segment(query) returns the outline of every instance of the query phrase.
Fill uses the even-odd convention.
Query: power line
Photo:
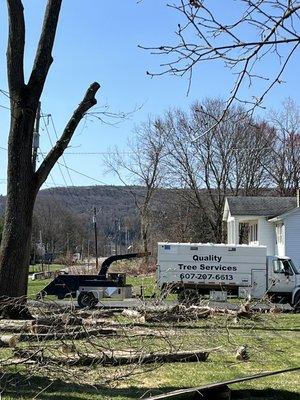
[[[64,155],[110,155],[115,154],[126,155],[130,155],[134,153],[130,152],[121,152],[114,151],[110,152],[65,152]]]
[[[52,175],[50,171],[49,176],[50,178],[55,189],[56,188],[57,190],[58,186],[56,184]],[[56,203],[57,203],[57,199],[54,194],[53,192],[53,188],[49,188],[49,190],[50,194]],[[67,188],[67,192],[71,198],[73,203],[73,198],[69,191],[68,190],[68,185]],[[67,204],[69,203],[65,203],[67,208],[69,208],[69,210],[73,212],[73,211],[69,205]],[[63,214],[63,210],[58,206],[60,208],[61,214],[62,216]],[[45,158],[42,154],[43,160],[45,160]]]
[[[2,105],[0,105],[0,109],[1,108],[8,110],[12,110],[10,108]]]
[[[5,96],[10,99],[10,96],[8,91],[1,89],[0,88],[0,92]]]
[[[96,178],[90,176],[86,174],[76,170],[72,168],[58,162],[56,163],[63,167],[70,170],[71,171],[85,177],[102,185],[109,186],[110,186],[110,184],[106,182],[100,180]],[[37,152],[44,158],[45,153],[41,151]],[[7,151],[7,148],[1,147],[0,145],[0,149],[3,150]],[[66,182],[65,183],[67,186]]]
[[[63,172],[59,163],[58,162],[58,167],[61,175],[65,184],[67,192],[69,193],[69,195],[72,199],[74,202],[74,199],[73,195],[70,191],[69,186],[67,182]],[[51,137],[50,132],[46,123],[45,118],[45,114],[42,114],[41,117],[43,121],[46,132],[50,143],[51,147],[53,147],[53,143]],[[71,183],[72,185],[72,180]]]
[[[52,115],[50,113],[50,118],[54,132],[57,140],[59,140],[56,128],[55,127]],[[74,185],[74,184],[70,174],[69,169],[67,169],[67,171],[70,181],[72,185],[73,187]],[[62,154],[62,159],[65,167],[67,167],[66,160],[65,162],[64,154]]]
[[[67,166],[65,159],[64,154],[62,154],[62,158],[65,169],[66,168],[68,176],[73,187],[77,196],[77,200],[78,200],[83,210],[85,209],[85,205],[84,205],[80,196],[77,189],[77,191],[76,192],[76,188],[73,181],[71,176],[70,171]],[[59,138],[57,132],[52,115],[50,113],[50,118],[53,129],[57,140],[59,140]]]
[[[58,162],[56,163],[74,172],[91,180],[101,184],[102,185],[109,186],[111,185],[107,183],[96,178],[90,176],[84,173],[78,171],[70,167],[68,167]]]

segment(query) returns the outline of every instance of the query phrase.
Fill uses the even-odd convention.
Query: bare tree
[[[142,124],[135,129],[135,133],[132,139],[128,143],[129,154],[122,153],[117,150],[109,155],[105,160],[108,170],[114,172],[123,184],[127,186],[133,197],[135,205],[139,211],[141,227],[140,231],[143,250],[148,252],[150,222],[151,218],[151,202],[157,188],[161,185],[163,178],[163,161],[165,154],[165,138],[160,119],[153,120],[149,118],[147,122]],[[130,185],[141,185],[145,187],[145,193],[141,197]]]
[[[216,242],[222,241],[222,212],[226,195],[237,195],[242,192],[248,194],[253,194],[263,185],[266,175],[262,165],[264,155],[268,153],[265,149],[268,135],[264,125],[256,123],[247,113],[243,107],[232,107],[227,110],[226,118],[219,119],[223,112],[222,101],[208,99],[203,102],[193,104],[189,114],[177,109],[169,112],[166,117],[165,128],[168,139],[169,155],[168,159],[173,182],[177,180],[177,184],[190,189],[192,194],[191,202],[201,210],[205,215]],[[211,129],[206,129],[214,125],[216,121],[220,121]]]
[[[277,84],[283,83],[282,77],[287,65],[296,54],[300,43],[299,24],[299,18],[300,3],[296,0],[230,0],[226,1],[226,8],[233,11],[229,14],[223,12],[224,2],[209,0],[176,0],[170,7],[177,11],[183,19],[178,26],[175,43],[162,45],[155,47],[142,47],[165,56],[165,61],[162,65],[162,70],[157,73],[148,73],[152,75],[160,75],[169,73],[180,76],[187,75],[191,83],[193,70],[202,63],[221,61],[233,74],[234,82],[227,103],[228,108],[234,100],[247,102],[252,107],[260,105],[268,92]],[[242,98],[242,89],[259,82],[259,92],[254,94],[253,98]],[[264,61],[272,63],[273,68],[266,68]]]
[[[25,26],[22,0],[7,0],[9,23],[9,30],[7,54],[7,67],[11,112],[11,121],[8,144],[8,168],[7,201],[3,235],[0,251],[0,297],[17,297],[26,295],[30,248],[33,207],[38,190],[47,178],[51,170],[68,145],[77,126],[87,111],[96,104],[95,94],[100,87],[98,83],[93,83],[89,88],[67,124],[60,138],[36,171],[32,149],[34,122],[39,102],[48,73],[50,67],[53,60],[51,55],[55,37],[62,0],[48,0],[45,12],[43,25],[31,73],[28,82],[25,82],[24,69]],[[15,309],[7,312],[13,317]]]
[[[270,162],[265,164],[264,167],[268,173],[271,181],[276,188],[280,195],[287,196],[295,195],[300,183],[300,109],[293,100],[287,99],[283,104],[283,109],[280,111],[273,111],[270,116],[270,124],[272,124],[274,132],[274,140],[270,152]]]
[[[39,234],[41,231],[43,242],[48,250],[56,255],[66,255],[67,249],[74,253],[77,247],[81,249],[83,240],[89,236],[86,228],[88,225],[87,217],[79,214],[65,207],[56,200],[47,198],[37,200],[34,211],[34,220],[32,236],[35,241],[39,238]]]

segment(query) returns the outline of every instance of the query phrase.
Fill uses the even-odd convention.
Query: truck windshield
[[[274,272],[281,273],[285,273],[289,275],[298,274],[300,273],[300,270],[294,265],[292,260],[290,259],[276,259],[274,263]]]
[[[296,266],[291,259],[290,261],[289,259],[289,262],[292,268],[296,274],[300,274],[300,266]]]

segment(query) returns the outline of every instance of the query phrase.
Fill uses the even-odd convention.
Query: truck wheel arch
[[[297,286],[294,290],[292,298],[292,306],[293,306],[295,310],[300,311],[300,286]]]

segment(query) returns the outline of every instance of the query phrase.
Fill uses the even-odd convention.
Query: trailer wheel
[[[36,300],[43,300],[46,294],[43,290],[39,292],[36,294]]]
[[[188,305],[194,304],[199,302],[199,293],[194,289],[182,289],[178,294],[178,299],[179,303],[180,303]]]
[[[77,301],[80,308],[94,308],[96,305],[98,301],[92,292],[80,292],[80,294],[78,296]]]

